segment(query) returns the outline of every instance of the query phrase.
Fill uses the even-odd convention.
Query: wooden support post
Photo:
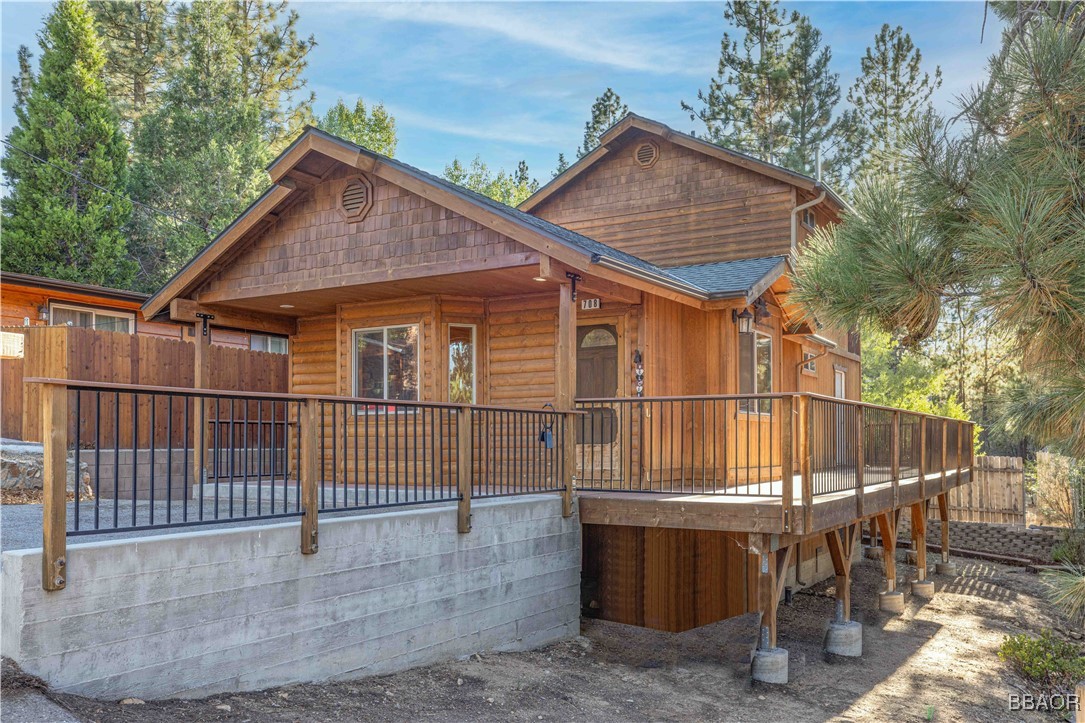
[[[780,399],[781,467],[783,531],[791,533],[793,526],[793,485],[794,481],[793,464],[793,427],[792,423],[793,405],[793,397],[787,396]]]
[[[926,581],[927,567],[926,524],[926,505],[921,501],[911,505],[911,535],[916,556],[917,576],[919,581]]]
[[[891,458],[890,462],[891,472],[892,498],[892,505],[895,509],[899,504],[899,492],[900,470],[899,466],[900,452],[900,411],[893,411],[891,425],[891,441],[890,450]]]
[[[558,337],[556,347],[556,405],[558,411],[569,411],[574,409],[576,370],[576,304],[573,298],[573,284],[564,283],[559,285]]]
[[[762,649],[771,649],[777,647],[777,576],[776,552],[762,549],[756,557],[758,568],[758,605],[761,615],[761,634],[758,647]],[[763,536],[767,548],[768,536]]]
[[[884,550],[883,559],[885,574],[887,581],[887,587],[886,592],[894,592],[896,588],[896,568],[895,564],[896,532],[896,512],[881,513],[876,516],[881,535]]]
[[[856,412],[858,424],[858,436],[856,442],[856,487],[855,491],[856,503],[856,517],[862,518],[864,513],[865,456],[864,407],[856,404]]]
[[[458,507],[458,532],[463,533],[471,532],[471,498],[473,482],[473,435],[472,412],[470,407],[465,406],[458,408],[457,429],[457,478],[460,496]]]
[[[320,416],[319,405],[317,399],[308,399],[299,407],[299,426],[300,446],[298,467],[302,510],[301,545],[301,554],[312,554],[318,552],[318,497],[317,488],[321,473],[318,453]]]
[[[950,523],[949,518],[948,497],[944,492],[937,496],[941,523],[941,557],[943,563],[949,563],[950,538],[949,529]]]
[[[957,463],[955,484],[958,486],[961,485],[962,458],[964,446],[964,423],[958,420],[957,445]]]
[[[940,466],[941,474],[941,491],[946,493],[947,487],[946,469],[947,467],[947,439],[948,421],[942,418],[941,425],[940,445],[941,451],[941,462]]]
[[[46,384],[41,386],[43,459],[43,523],[42,588],[48,592],[63,589],[66,583],[66,502],[68,439],[68,391],[66,386],[57,384]],[[79,487],[77,482],[75,489],[78,495]]]
[[[851,605],[850,588],[851,568],[856,539],[861,529],[861,522],[856,522],[839,529],[829,530],[824,533],[827,548],[833,564],[835,576],[836,598],[840,602],[842,619],[837,622],[845,622],[850,621],[850,609]]]
[[[192,434],[193,466],[192,473],[193,477],[192,482],[194,488],[206,482],[207,450],[212,441],[208,415],[207,402],[205,398],[193,397]],[[201,319],[196,322],[193,328],[194,338],[194,382],[193,386],[195,390],[207,389],[210,385],[210,346],[211,330],[206,321]]]
[[[564,489],[562,495],[562,515],[567,518],[572,516],[575,491],[576,458],[576,426],[578,419],[578,415],[569,411],[563,417],[562,460],[562,473],[564,480]]]
[[[813,431],[813,415],[811,410],[810,397],[803,395],[800,399],[800,423],[799,446],[801,458],[801,488],[803,511],[803,533],[809,533],[813,526],[813,466],[811,442]]]
[[[919,451],[918,474],[918,479],[920,499],[926,499],[926,472],[927,456],[926,452],[927,440],[927,420],[925,416],[921,415],[919,417],[920,434]]]

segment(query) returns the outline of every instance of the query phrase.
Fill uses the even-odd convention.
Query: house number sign
[[[601,299],[597,298],[591,298],[589,299],[583,299],[581,303],[582,305],[582,310],[596,310],[601,308]]]

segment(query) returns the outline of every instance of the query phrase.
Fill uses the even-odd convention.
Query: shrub
[[[1062,569],[1044,571],[1042,578],[1048,587],[1048,596],[1051,601],[1069,620],[1074,625],[1085,629],[1085,565],[1076,565],[1067,561]]]
[[[1081,566],[1085,565],[1085,530],[1079,529],[1072,529],[1067,531],[1064,539],[1052,546],[1052,557],[1054,561],[1070,565]]]
[[[1005,637],[998,654],[1000,659],[1008,663],[1023,677],[1036,684],[1045,692],[1051,693],[1069,690],[1080,680],[1085,678],[1085,658],[1078,646],[1070,642],[1056,639],[1051,630],[1045,628],[1038,639],[1023,634]]]

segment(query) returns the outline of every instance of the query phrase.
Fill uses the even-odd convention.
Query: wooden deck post
[[[856,405],[856,412],[859,432],[856,442],[856,487],[855,491],[856,503],[856,516],[861,519],[864,515],[864,493],[865,459],[864,420],[864,407],[860,405]]]
[[[201,397],[193,397],[192,434],[193,466],[192,473],[193,477],[192,482],[194,488],[206,482],[207,451],[210,440],[207,400]],[[200,319],[193,325],[194,361],[194,390],[209,389],[210,357],[210,327],[206,319]]]
[[[939,511],[941,522],[941,558],[943,563],[949,563],[950,536],[949,529],[950,523],[949,519],[948,498],[947,494],[943,493],[937,495]]]
[[[856,539],[861,529],[861,522],[856,522],[839,529],[829,530],[824,533],[827,548],[834,566],[835,580],[835,596],[838,603],[839,622],[847,622],[851,620],[850,612],[851,608],[850,583],[852,560]]]
[[[757,586],[756,599],[757,608],[761,614],[761,633],[758,644],[760,650],[777,648],[777,614],[779,601],[782,596],[787,567],[790,563],[795,545],[791,545],[783,549],[774,551],[769,549],[771,536],[751,534],[751,552],[748,563],[757,567],[753,576]]]
[[[45,384],[41,386],[43,459],[43,523],[42,588],[48,592],[63,589],[66,584],[66,502],[68,426],[68,389],[62,384]],[[78,480],[74,490],[79,493]]]
[[[926,580],[927,570],[926,524],[926,505],[921,501],[911,505],[911,535],[916,555],[917,577],[920,582]]]
[[[885,575],[887,580],[887,592],[891,593],[896,591],[896,561],[895,557],[896,541],[896,522],[898,511],[879,513],[876,517],[882,540],[884,550],[883,559]]]
[[[899,463],[900,453],[900,412],[895,410],[892,414],[891,429],[891,443],[890,448],[891,458],[890,462],[892,493],[892,505],[895,509],[899,504],[899,493],[900,471]]]
[[[782,522],[784,532],[791,532],[793,527],[793,503],[794,483],[793,460],[793,427],[792,423],[793,405],[793,397],[785,396],[780,399],[781,460]]]
[[[467,533],[471,532],[471,497],[473,481],[473,435],[472,412],[470,407],[464,406],[458,409],[457,424],[457,479],[459,490],[458,519],[458,533]]]
[[[941,433],[940,437],[941,457],[941,462],[940,466],[941,474],[941,491],[944,493],[947,489],[947,479],[946,475],[947,459],[947,441],[948,421],[944,417],[941,421]]]
[[[927,438],[927,418],[920,414],[919,419],[920,434],[919,451],[918,474],[919,493],[921,501],[926,499],[926,468],[927,458],[926,454]]]
[[[575,491],[576,457],[576,427],[578,416],[574,413],[570,412],[563,415],[562,459],[562,473],[564,480],[564,487],[562,495],[562,515],[567,518],[572,516]]]
[[[813,467],[811,442],[814,416],[811,412],[810,397],[803,395],[800,399],[800,427],[799,442],[801,473],[801,488],[803,511],[803,533],[809,532],[813,526]]]
[[[571,283],[559,284],[558,334],[556,348],[556,406],[559,411],[569,411],[574,410],[576,369],[576,304],[573,295],[573,287]]]
[[[318,427],[321,423],[318,400],[309,398],[299,409],[299,426],[300,446],[298,467],[302,510],[301,547],[302,554],[312,554],[318,552],[318,496],[317,491],[318,481],[321,476],[317,446],[320,435]]]

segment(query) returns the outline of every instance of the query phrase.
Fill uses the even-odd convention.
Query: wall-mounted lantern
[[[753,323],[754,315],[747,309],[743,309],[742,311],[732,310],[732,316],[733,320],[737,325],[739,333],[746,334],[751,332]]]
[[[39,320],[44,321],[49,321],[49,306],[42,304],[37,309],[38,316]]]
[[[639,349],[634,351],[633,357],[634,369],[634,388],[636,396],[640,397],[644,397],[644,375],[643,356]]]

